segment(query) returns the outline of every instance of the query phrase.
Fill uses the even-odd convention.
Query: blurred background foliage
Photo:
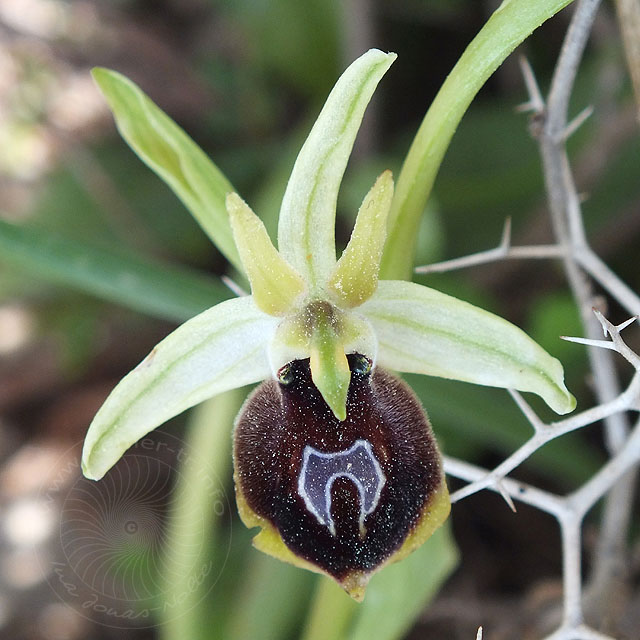
[[[169,599],[168,570],[203,554],[213,567],[181,607],[191,612],[188,624],[171,609],[116,625],[114,613],[78,604],[50,567],[67,543],[59,527],[72,491],[87,491],[74,464],[87,425],[109,390],[174,324],[231,295],[219,281],[225,263],[175,196],[122,142],[88,72],[94,64],[115,68],[132,79],[206,150],[273,233],[282,194],[297,151],[327,94],[345,65],[372,45],[400,55],[373,100],[345,178],[339,202],[336,242],[344,247],[360,201],[380,171],[388,167],[396,173],[423,114],[451,67],[498,3],[490,0],[305,0],[0,0],[0,505],[0,637],[50,640],[84,638],[358,638],[367,632],[367,615],[345,604],[312,576],[258,554],[234,514],[227,434],[241,394],[173,421],[154,438],[175,437],[222,460],[215,469],[229,506],[205,523],[193,549],[167,543],[193,515],[180,513],[172,497],[197,485],[197,472],[168,455],[160,456],[156,475],[167,488],[134,552],[129,541],[118,548],[138,569],[121,573],[119,587],[141,577],[158,587],[136,600],[139,613],[160,595]],[[522,506],[516,518],[496,496],[481,494],[455,506],[451,522],[460,565],[436,597],[439,585],[454,567],[456,552],[443,542],[442,567],[435,567],[416,605],[401,589],[389,637],[471,638],[480,622],[512,638],[535,634],[544,606],[559,595],[560,557],[558,536],[551,519]],[[462,121],[443,164],[419,234],[419,265],[496,246],[506,217],[513,219],[514,245],[551,242],[537,146],[527,129],[534,124],[514,108],[527,99],[514,54],[487,83]],[[596,112],[570,141],[572,162],[584,201],[587,230],[596,252],[633,288],[639,290],[640,185],[638,124],[613,5],[603,4],[573,97],[573,114],[592,103]],[[420,282],[490,309],[518,324],[564,363],[568,385],[584,409],[592,402],[584,348],[558,340],[560,335],[582,335],[579,318],[557,262],[511,261],[443,275],[416,276]],[[489,467],[525,440],[528,424],[504,391],[408,375],[428,411],[444,452]],[[591,429],[552,442],[530,459],[515,475],[565,493],[589,477],[604,460],[600,431]],[[569,18],[566,9],[535,33],[518,51],[529,59],[545,89]],[[118,492],[130,500],[118,502],[117,517],[139,522],[150,498],[130,491],[132,479],[123,466],[120,487],[101,502],[103,510],[114,506]],[[74,469],[58,487],[56,474],[65,460]],[[54,508],[44,509],[42,496],[55,484]],[[336,618],[332,632],[316,625],[327,614]],[[91,582],[98,574],[87,569],[78,581]],[[625,315],[614,306],[608,316],[620,322]],[[552,418],[541,404],[531,400],[541,416]],[[223,424],[209,437],[206,426]],[[375,606],[375,580],[368,597]],[[311,610],[312,592],[321,590]],[[638,334],[629,338],[638,351]]]

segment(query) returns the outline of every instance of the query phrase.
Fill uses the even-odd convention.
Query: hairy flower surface
[[[237,420],[234,442],[234,462],[237,500],[241,517],[247,526],[263,526],[263,531],[253,540],[256,547],[300,566],[323,571],[341,584],[355,599],[361,599],[370,574],[389,562],[406,556],[429,537],[449,514],[449,499],[436,442],[422,407],[407,385],[378,366],[372,374],[370,360],[359,354],[348,355],[351,373],[345,421],[337,420],[312,382],[308,360],[295,360],[276,381],[265,381],[248,399]]]
[[[449,502],[439,454],[427,417],[410,388],[384,369],[425,374],[537,393],[558,413],[570,412],[576,403],[564,386],[562,366],[517,327],[492,314],[411,281],[377,281],[393,193],[391,172],[383,173],[363,200],[350,241],[338,261],[335,252],[334,227],[338,190],[362,116],[378,82],[396,57],[373,49],[356,60],[338,80],[298,156],[281,206],[276,250],[259,218],[236,193],[228,193],[225,203],[236,249],[223,245],[230,260],[242,267],[250,282],[253,295],[224,301],[183,324],[154,348],[148,356],[116,386],[89,427],[83,453],[83,471],[88,478],[99,479],[137,439],[183,410],[226,390],[265,380],[246,402],[236,422],[234,445],[236,492],[240,515],[246,524],[264,529],[254,540],[257,547],[288,562],[327,574],[341,584],[354,598],[361,599],[370,576],[384,565],[407,555],[428,538],[449,514]],[[134,99],[142,105],[152,126],[160,122],[169,133],[160,168],[179,162],[185,198],[196,211],[202,180],[193,159],[177,155],[171,146],[184,136],[133,84],[112,72],[98,70],[95,76],[117,112],[119,101]],[[148,133],[143,124],[130,121],[120,129],[133,146]],[[150,164],[160,162],[140,154]]]

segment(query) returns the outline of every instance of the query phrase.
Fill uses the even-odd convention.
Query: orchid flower
[[[334,87],[297,158],[280,209],[277,250],[259,219],[237,193],[226,194],[227,221],[221,222],[220,235],[230,228],[236,248],[226,253],[243,270],[251,285],[251,295],[223,301],[188,321],[164,339],[115,388],[90,424],[83,451],[83,471],[88,478],[100,479],[136,441],[156,427],[190,407],[226,390],[262,382],[246,402],[236,421],[234,443],[236,495],[240,515],[246,526],[263,528],[253,542],[260,549],[286,561],[328,575],[359,601],[372,574],[388,563],[401,559],[425,541],[449,514],[449,500],[438,449],[423,407],[408,386],[388,371],[410,372],[536,393],[557,413],[572,411],[576,402],[564,386],[562,365],[514,325],[497,316],[445,294],[412,282],[378,280],[393,193],[392,173],[384,171],[363,200],[349,243],[339,259],[335,255],[334,224],[339,186],[367,103],[396,56],[371,49],[349,66]],[[190,167],[180,164],[186,180],[195,174]],[[189,195],[197,204],[199,181]],[[178,162],[167,150],[166,161]]]

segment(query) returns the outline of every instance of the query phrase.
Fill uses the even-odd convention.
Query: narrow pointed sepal
[[[277,320],[257,309],[250,296],[225,301],[189,320],[160,342],[138,366],[120,381],[95,416],[86,435],[82,456],[82,472],[90,479],[100,479],[119,459],[128,448],[153,429],[190,407],[224,391],[262,380],[270,375],[270,365],[266,355],[268,344],[275,330]]]
[[[519,328],[500,317],[453,297],[411,282],[381,280],[375,294],[358,309],[371,323],[379,342],[378,358],[381,365],[397,371],[437,376],[484,385],[537,393],[557,413],[564,414],[573,410],[576,404],[575,399],[565,386],[562,365]]]
[[[262,384],[246,402],[236,422],[234,437],[234,473],[239,511],[246,526],[263,528],[254,541],[256,547],[287,562],[328,575],[357,600],[362,600],[368,580],[379,568],[402,558],[422,544],[445,520],[449,512],[449,499],[437,446],[426,415],[412,391],[400,380],[377,368],[372,373],[370,361],[357,353],[348,356],[351,372],[346,419],[340,424],[312,383],[309,360],[293,361],[283,382],[269,381]]]
[[[393,196],[393,179],[390,171],[384,171],[377,180],[365,198],[360,208],[350,240],[338,262],[329,280],[329,288],[339,306],[348,307],[357,307],[374,294],[377,287],[380,264],[386,236],[387,219]]]
[[[304,276],[305,280],[316,293],[321,293],[336,263],[334,234],[336,205],[339,187],[365,110],[379,81],[396,58],[396,54],[371,49],[354,61],[341,76],[332,90],[297,158],[286,189],[280,212],[278,232],[278,246],[284,257]]]
[[[216,246],[237,269],[241,270],[241,264],[233,240],[225,209],[225,194],[232,190],[232,185],[218,168],[197,144],[133,82],[118,72],[99,67],[92,70],[92,75],[98,87],[105,97],[114,115],[119,132],[134,151],[174,192],[190,211],[198,223]]]
[[[274,246],[262,222],[237,193],[228,193],[226,200],[226,205],[230,220],[234,238],[241,260],[251,284],[252,294],[257,306],[269,315],[280,316],[288,312],[306,288],[302,277],[280,254]]]

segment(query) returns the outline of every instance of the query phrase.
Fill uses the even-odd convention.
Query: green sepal
[[[82,458],[82,468],[85,476],[91,479],[100,479],[120,458],[129,447],[153,429],[185,410],[219,393],[262,380],[270,375],[270,366],[266,355],[268,343],[275,330],[277,321],[257,308],[250,296],[225,301],[189,320],[160,342],[138,366],[120,381],[101,407],[91,424],[85,439]]]
[[[396,58],[396,54],[371,49],[352,63],[337,81],[298,156],[289,180],[280,211],[278,234],[278,247],[283,256],[303,277],[313,292],[320,296],[336,263],[334,230],[337,197],[343,174],[365,110],[379,81]]]
[[[242,272],[242,266],[233,239],[225,205],[226,194],[234,190],[229,181],[196,143],[133,82],[121,74],[105,68],[94,68],[91,74],[107,101],[114,115],[119,132],[133,150],[158,176],[164,180],[185,205],[211,240],[236,269]]]
[[[563,415],[575,409],[576,401],[565,387],[562,365],[520,329],[502,318],[463,301],[415,283],[400,281],[380,281],[377,292],[358,309],[371,323],[379,342],[378,357],[380,365],[397,371],[430,375],[485,385],[533,392],[541,396],[554,411]]]

